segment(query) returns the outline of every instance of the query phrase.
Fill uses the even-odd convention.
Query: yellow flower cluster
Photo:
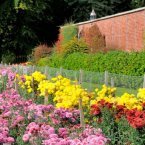
[[[138,91],[137,97],[140,101],[145,102],[145,88],[140,88]]]
[[[46,75],[45,75],[38,71],[34,71],[36,72],[32,73],[32,75],[31,75],[34,80],[35,81],[39,83],[40,82],[46,79]]]
[[[104,84],[101,91],[98,91],[97,89],[97,95],[96,99],[91,101],[91,105],[96,104],[98,103],[99,105],[99,101],[104,100],[106,102],[113,104],[114,109],[117,105],[122,105],[126,107],[128,109],[135,109],[135,108],[139,110],[142,110],[143,108],[142,104],[145,102],[145,89],[139,89],[139,91],[137,95],[137,98],[135,95],[131,94],[125,93],[121,96],[119,97],[115,97],[115,94],[116,88],[114,88],[106,87]]]
[[[31,74],[33,75],[28,76],[30,75],[25,75],[23,76],[24,80],[23,81],[21,77],[18,77],[19,81],[19,85],[24,89],[26,89],[28,93],[31,93],[32,91],[36,92],[38,87],[38,84],[42,81],[46,79],[46,76],[40,72],[36,71],[33,73]]]
[[[132,94],[125,93],[120,97],[116,97],[114,101],[116,102],[114,104],[127,106],[125,107],[130,110],[130,109],[134,109],[135,108],[139,110],[142,110],[142,102],[140,102],[140,100]]]
[[[48,95],[53,94],[54,94],[55,88],[55,84],[51,82],[48,80],[44,80],[40,82],[38,86],[38,91],[40,92],[40,96],[45,96],[47,92]]]
[[[89,104],[88,103],[89,101],[88,92],[81,88],[81,86],[76,84],[72,84],[70,80],[59,75],[58,77],[52,78],[49,82],[48,80],[40,82],[39,86],[38,87],[39,92],[40,90],[40,95],[41,95],[45,96],[46,92],[48,95],[53,95],[53,101],[56,102],[56,107],[61,108],[61,107],[66,108],[72,108],[76,106],[78,106],[79,102],[79,98],[82,98],[83,105]]]
[[[62,90],[69,85],[70,85],[70,81],[71,82],[69,79],[65,78],[64,78],[60,75],[56,77],[55,77],[50,80],[44,80],[40,82],[38,86],[38,90],[40,91],[40,95],[43,96],[45,96],[46,93],[49,95],[55,94],[57,90]]]
[[[106,85],[103,85],[101,90],[100,91],[97,89],[95,90],[96,94],[96,96],[97,96],[95,100],[91,100],[91,105],[95,104],[102,100],[104,100],[109,103],[113,103],[114,101],[115,94],[116,90],[116,88],[107,87]]]
[[[68,108],[77,107],[79,103],[79,98],[82,98],[82,104],[83,106],[88,105],[89,99],[88,94],[85,90],[80,87],[82,86],[76,85],[70,85],[66,87],[63,90],[59,90],[57,91],[53,100],[55,101],[53,102],[57,102],[56,107],[60,108],[61,107]]]
[[[67,108],[71,108],[78,107],[79,101],[79,97],[80,99],[81,97],[83,106],[85,106],[89,107],[91,103],[91,105],[99,103],[102,100],[109,103],[113,104],[114,109],[117,105],[123,105],[128,109],[132,109],[137,108],[138,110],[142,110],[143,108],[142,104],[145,103],[145,89],[139,89],[139,91],[136,98],[136,95],[125,93],[120,97],[116,97],[115,94],[116,88],[106,87],[108,86],[103,85],[102,89],[100,91],[97,89],[91,94],[97,94],[93,96],[88,93],[88,92],[75,82],[73,82],[69,79],[65,78],[60,75],[49,80],[47,80],[45,75],[37,71],[30,76],[28,75],[23,75],[24,79],[22,80],[20,76],[18,76],[19,80],[19,83],[21,87],[27,89],[27,90],[30,94],[32,91],[36,93],[40,96],[42,96],[51,95],[51,99],[56,103],[56,107],[61,108],[59,107]]]

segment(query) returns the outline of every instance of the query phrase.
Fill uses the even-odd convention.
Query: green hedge
[[[47,65],[51,67],[60,67],[60,66],[66,69],[77,70],[81,69],[89,71],[99,72],[103,72],[106,70],[110,72],[111,73],[122,74],[135,76],[139,76],[144,75],[145,71],[145,52],[139,52],[141,53],[134,52],[130,53],[119,51],[111,51],[107,53],[103,53],[101,52],[95,54],[75,53],[71,54],[66,57],[56,54],[52,55],[51,57],[46,60],[48,61],[43,62],[43,59],[45,60],[47,58],[44,58],[37,63],[39,64],[37,65],[42,66]]]

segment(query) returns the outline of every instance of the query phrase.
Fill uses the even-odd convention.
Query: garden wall
[[[105,35],[106,45],[107,48],[112,49],[118,49],[128,51],[139,51],[145,48],[145,40],[143,40],[144,33],[145,27],[145,7],[141,8],[125,12],[109,16],[93,20],[79,23],[75,24],[79,27],[79,33],[82,29],[87,31],[87,30],[91,25],[96,24],[99,28],[102,34]]]

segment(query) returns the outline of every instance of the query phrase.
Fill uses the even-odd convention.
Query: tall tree
[[[128,10],[145,5],[144,0],[0,0],[0,51],[3,52],[7,49],[12,51],[17,54],[25,54],[30,53],[31,49],[29,49],[40,43],[46,43],[50,45],[54,43],[57,38],[58,31],[58,27],[68,21],[80,22],[88,20],[91,11],[93,7],[96,13],[97,18]]]
[[[132,0],[132,3],[131,4],[132,8],[136,8],[143,7],[145,6],[145,0]]]
[[[7,0],[3,0],[0,4],[0,39],[0,51],[5,54],[5,50],[9,50],[13,52],[18,55],[22,54],[26,54],[31,52],[31,48],[32,48],[40,43],[47,43],[51,45],[54,42],[52,41],[57,39],[57,37],[58,29],[53,21],[53,18],[52,13],[50,8],[51,6],[51,0],[22,0],[17,0],[11,1]],[[57,34],[53,35],[53,33],[54,32]]]
[[[72,16],[71,18],[76,22],[84,21],[89,20],[89,16],[92,9],[92,7],[95,11],[98,19],[99,18],[108,15],[110,15],[119,12],[125,11],[131,9],[131,0],[72,0],[65,0],[68,4],[71,9],[72,9]]]

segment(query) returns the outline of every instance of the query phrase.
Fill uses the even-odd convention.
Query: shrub
[[[60,32],[59,37],[56,43],[55,44],[55,52],[58,53],[62,53],[63,49],[62,45],[63,37],[61,33]]]
[[[45,66],[49,64],[49,57],[43,57],[45,58],[41,58],[37,63],[38,66]]]
[[[94,25],[91,26],[91,27],[84,31],[85,30],[82,30],[81,34],[87,44],[89,48],[91,53],[92,53],[104,50],[104,49],[106,46],[105,40],[105,36],[102,35],[100,31],[98,26],[94,24]]]
[[[34,57],[34,61],[36,61],[36,62],[41,58],[46,56],[51,53],[52,50],[53,49],[44,44],[42,44],[34,48],[33,57]]]
[[[2,62],[8,64],[9,63],[13,63],[15,59],[15,54],[13,52],[7,51],[2,55]]]
[[[122,74],[134,76],[139,76],[144,75],[145,71],[145,63],[144,65],[145,59],[145,52],[139,52],[141,53],[135,52],[130,53],[119,51],[111,51],[107,53],[99,52],[95,54],[88,54],[77,52],[70,54],[65,57],[61,55],[58,55],[54,54],[51,58],[48,65],[54,67],[63,67],[67,69],[76,70],[82,69],[87,71],[100,72],[109,71],[107,72],[118,74]],[[126,78],[124,76],[124,81],[123,78],[121,78],[117,77],[116,80],[118,79],[118,81],[117,82],[121,84],[122,81],[123,81],[123,83]],[[138,84],[138,83],[142,82],[142,80],[138,80],[137,86]],[[132,81],[131,79],[129,83],[131,82]],[[127,81],[129,80],[128,78]]]
[[[44,66],[49,65],[47,66],[54,67],[55,68],[56,66],[56,68],[62,66],[63,64],[63,60],[64,62],[63,56],[60,54],[59,54],[55,53],[57,54],[52,54],[49,58],[47,57],[42,58],[38,61],[37,65],[40,66]]]
[[[83,53],[74,53],[72,54],[67,56],[64,60],[64,62],[62,66],[67,69],[69,69],[78,70],[82,68],[82,69],[87,68],[85,69],[89,68],[88,64],[87,60],[88,62],[88,55]]]
[[[64,40],[63,38],[62,45],[65,44],[72,39],[77,36],[77,31],[78,33],[77,26],[72,23],[67,23],[69,24],[65,24],[61,29],[61,35],[62,33]]]
[[[67,43],[75,37],[77,36],[77,30],[78,32],[77,27],[77,26],[72,23],[68,23],[70,24],[66,24],[62,27],[61,27],[59,36],[58,40],[55,45],[56,52],[60,53],[63,52],[63,45]]]
[[[63,44],[63,54],[66,56],[75,52],[87,53],[88,52],[88,48],[84,41],[81,39],[78,40],[75,36],[74,38],[66,43],[65,44],[64,46]]]

